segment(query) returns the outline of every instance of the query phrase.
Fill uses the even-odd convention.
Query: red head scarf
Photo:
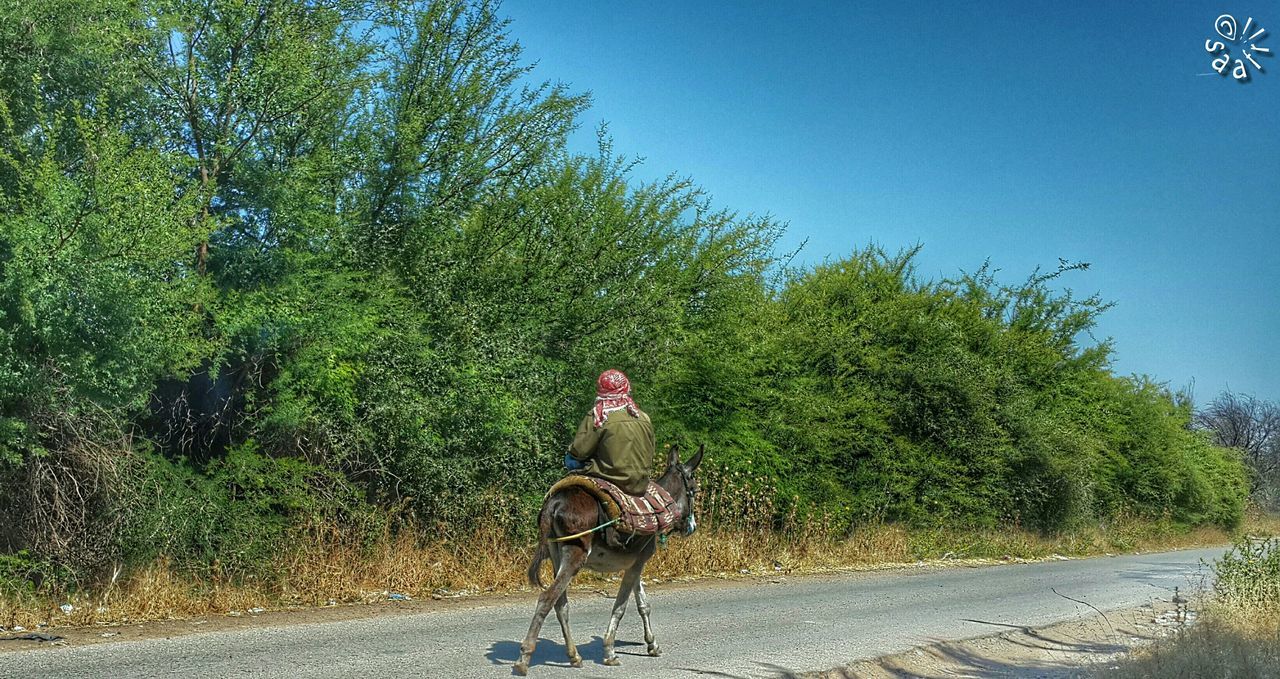
[[[625,408],[634,417],[640,417],[640,411],[630,394],[630,386],[629,381],[625,374],[615,369],[610,369],[602,373],[597,380],[597,396],[593,409],[593,415],[594,423],[597,428],[603,425],[607,419],[609,413]]]

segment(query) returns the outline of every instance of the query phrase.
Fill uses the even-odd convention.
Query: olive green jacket
[[[574,458],[585,463],[584,473],[611,481],[624,491],[633,495],[645,495],[650,478],[655,450],[655,434],[648,415],[641,412],[637,419],[624,409],[609,413],[605,422],[599,429],[595,427],[592,413],[588,412],[581,422],[569,451]]]

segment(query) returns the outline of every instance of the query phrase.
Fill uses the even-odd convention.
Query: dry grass
[[[1121,679],[1195,679],[1207,677],[1226,679],[1280,677],[1280,609],[1215,601],[1195,624],[1178,633],[1175,637],[1158,642],[1136,652],[1118,666],[1097,672],[1099,676]]]
[[[1254,508],[1246,516],[1242,530],[1246,534],[1257,536],[1280,536],[1280,514],[1269,514]]]
[[[393,592],[417,598],[526,590],[525,573],[532,546],[509,538],[508,528],[495,518],[480,522],[467,539],[447,540],[428,530],[403,530],[371,539],[324,526],[303,531],[264,571],[269,577],[185,573],[162,560],[87,592],[0,593],[0,626],[83,625],[175,618],[240,611],[381,601]],[[868,568],[930,560],[992,559],[996,560],[1037,559],[1057,554],[1075,556],[1225,543],[1228,536],[1217,530],[1178,531],[1167,524],[1129,520],[1057,537],[1046,537],[1018,529],[956,530],[910,530],[890,523],[864,526],[847,535],[835,535],[827,517],[791,518],[783,531],[772,529],[770,505],[743,494],[731,503],[725,495],[707,502],[698,534],[685,540],[674,538],[653,560],[645,573],[650,580],[777,572],[808,573],[851,568]],[[1253,516],[1246,530],[1256,533],[1280,529],[1279,521]],[[604,576],[580,576],[585,586],[598,586]],[[70,615],[58,609],[65,602],[74,606]]]
[[[1097,673],[1102,676],[1124,679],[1150,678],[1235,677],[1280,677],[1280,540],[1250,540],[1237,542],[1233,549],[1213,564],[1217,580],[1202,617],[1190,627],[1182,630],[1174,637],[1157,642],[1135,653],[1117,666]]]
[[[497,525],[479,525],[470,539],[454,542],[434,540],[423,531],[405,530],[372,541],[343,533],[327,525],[298,534],[295,548],[283,549],[266,571],[271,577],[247,576],[232,578],[215,573],[206,577],[184,574],[163,560],[88,593],[0,596],[0,626],[81,625],[178,618],[210,614],[226,614],[260,608],[271,609],[344,603],[384,602],[392,592],[418,598],[433,595],[455,595],[520,589],[531,551],[513,545]],[[67,615],[58,606],[69,602],[74,609]]]

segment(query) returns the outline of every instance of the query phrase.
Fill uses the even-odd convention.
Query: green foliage
[[[36,595],[42,588],[55,589],[65,586],[71,582],[72,574],[64,567],[45,559],[34,556],[26,550],[21,550],[11,554],[0,554],[0,596],[19,600]]]
[[[1280,605],[1280,538],[1254,539],[1241,536],[1224,556],[1214,561],[1212,568],[1215,575],[1214,592],[1227,603],[1258,607],[1263,610]]]
[[[1010,523],[1060,531],[1131,512],[1190,524],[1239,522],[1245,487],[1239,459],[1188,430],[1188,411],[1158,384],[1111,375],[1108,343],[1081,343],[1107,304],[1056,287],[1076,264],[1007,287],[986,267],[952,281],[920,282],[911,270],[914,250],[893,255],[871,247],[811,269],[787,271],[774,252],[780,224],[721,210],[688,179],[639,183],[602,129],[597,154],[571,154],[565,142],[589,99],[558,84],[529,84],[530,68],[492,3],[268,0],[249,4],[232,0],[61,0],[0,5],[0,167],[0,509],[27,517],[0,530],[0,551],[33,545],[62,562],[104,533],[128,561],[166,557],[190,569],[252,574],[301,525],[318,521],[362,522],[368,505],[407,507],[421,525],[466,532],[476,517],[500,512],[516,536],[525,533],[602,369],[623,368],[665,440],[709,444],[709,470],[774,486],[777,516],[821,515],[845,528],[867,520],[987,527]],[[48,522],[51,498],[71,498],[91,478],[92,499]]]
[[[1077,266],[1065,265],[1050,275],[1035,274],[1019,287],[1000,286],[984,267],[976,274],[938,283],[920,283],[912,275],[913,250],[893,256],[871,247],[841,261],[804,272],[789,282],[778,300],[785,317],[773,351],[785,361],[775,377],[782,407],[776,438],[792,457],[807,460],[809,497],[850,522],[872,518],[924,523],[971,523],[983,525],[1012,521],[1057,531],[1131,510],[1157,517],[1168,514],[1188,525],[1212,521],[1235,526],[1243,512],[1241,468],[1230,452],[1211,446],[1188,429],[1190,415],[1163,389],[1146,381],[1114,378],[1106,369],[1109,345],[1079,346],[1076,340],[1108,306],[1095,297],[1082,300],[1051,290],[1050,283]]]
[[[189,339],[198,320],[190,311],[191,300],[198,298],[198,284],[185,279],[172,257],[195,243],[196,234],[181,214],[192,214],[183,199],[182,162],[161,152],[135,148],[125,134],[100,127],[105,121],[53,117],[33,135],[0,124],[0,161],[16,178],[0,213],[0,231],[4,252],[0,285],[0,314],[6,321],[0,335],[0,403],[34,402],[55,383],[107,406],[138,406],[156,377],[192,365],[194,355],[207,349]],[[69,135],[76,139],[79,158],[62,158],[41,139]]]
[[[270,564],[270,558],[289,543],[295,527],[354,520],[362,511],[360,498],[339,474],[293,459],[261,456],[254,441],[230,449],[225,456],[200,471],[183,462],[144,454],[131,461],[129,472],[131,493],[120,508],[126,515],[121,534],[121,550],[126,559],[144,563],[163,556],[179,567],[203,573],[215,572],[221,575],[254,573]]]

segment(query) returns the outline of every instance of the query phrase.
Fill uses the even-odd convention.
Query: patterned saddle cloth
[[[551,487],[547,496],[568,488],[577,487],[587,491],[598,499],[611,519],[617,519],[615,526],[619,532],[643,536],[668,533],[682,516],[670,493],[651,480],[644,496],[633,496],[623,491],[614,484],[606,480],[581,474],[572,474],[563,478]]]

